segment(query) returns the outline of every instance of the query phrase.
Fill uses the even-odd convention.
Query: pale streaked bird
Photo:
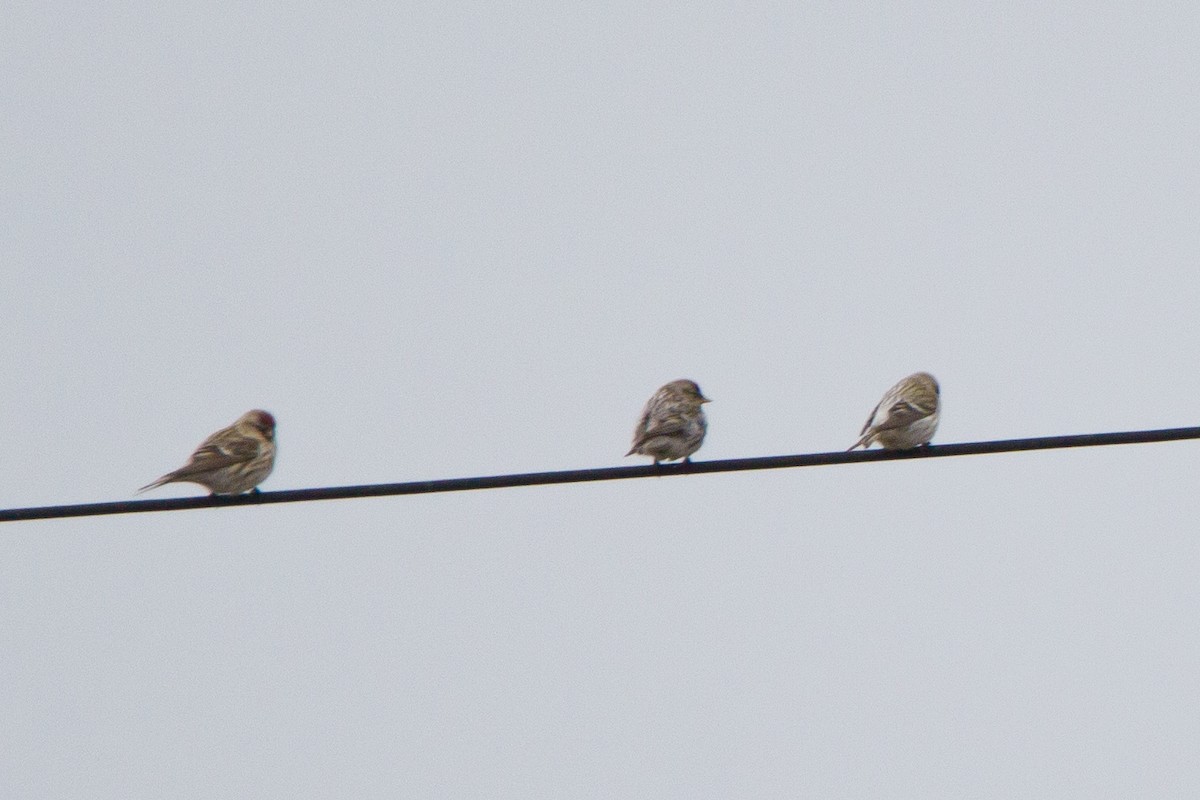
[[[173,482],[189,482],[204,486],[214,494],[239,494],[253,490],[271,473],[276,451],[274,417],[268,412],[256,409],[245,413],[233,424],[212,434],[198,447],[184,466],[139,489],[138,493]]]
[[[865,449],[877,442],[886,449],[908,449],[928,444],[933,437],[939,421],[940,405],[940,388],[935,378],[927,372],[919,372],[905,378],[888,390],[863,427],[860,437],[849,450],[861,446]]]
[[[647,402],[634,433],[632,447],[626,455],[640,454],[653,458],[655,463],[683,459],[690,462],[690,456],[700,448],[706,433],[707,423],[702,405],[709,402],[695,382],[690,380],[675,380],[661,387]]]

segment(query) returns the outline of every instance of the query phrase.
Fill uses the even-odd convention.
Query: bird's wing
[[[865,437],[867,433],[873,426],[876,422],[879,411],[888,398],[883,398],[873,409],[860,431],[860,437]]]
[[[641,432],[635,440],[634,447],[639,446],[650,439],[661,436],[668,436],[680,433],[685,432],[688,426],[687,422],[677,417],[662,421],[649,429]]]
[[[879,431],[903,428],[932,414],[933,410],[909,400],[902,399],[894,402],[888,409],[886,418],[876,423],[875,428]]]
[[[258,455],[259,443],[250,438],[229,436],[218,438],[214,436],[201,445],[192,455],[188,463],[173,473],[176,478],[203,473],[250,461]]]

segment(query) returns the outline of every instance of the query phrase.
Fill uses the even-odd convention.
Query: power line
[[[632,466],[419,481],[398,483],[286,490],[217,497],[211,496],[123,501],[0,510],[0,522],[238,506],[432,493],[713,473],[988,454],[1054,449],[1162,442],[1200,438],[1200,427],[1044,437],[935,445],[908,450],[878,450],[806,454],[719,460],[672,464]]]

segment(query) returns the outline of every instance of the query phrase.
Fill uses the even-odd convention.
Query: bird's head
[[[698,405],[711,402],[708,398],[705,397],[697,383],[691,380],[681,379],[672,382],[665,387],[673,393]]]
[[[253,428],[262,434],[267,439],[273,439],[276,422],[272,414],[264,410],[256,409],[245,413],[238,421],[238,425],[246,425]]]

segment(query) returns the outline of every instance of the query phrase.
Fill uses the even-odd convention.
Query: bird
[[[662,461],[683,460],[690,463],[690,456],[700,448],[707,430],[707,422],[702,406],[710,401],[693,380],[680,379],[668,383],[657,390],[647,402],[634,432],[632,446],[626,456],[638,454],[652,457],[656,466]]]
[[[191,456],[187,464],[138,490],[139,493],[173,482],[190,482],[206,487],[214,495],[234,495],[257,490],[257,486],[272,472],[276,452],[275,433],[276,419],[267,411],[256,409],[245,413],[229,426],[217,431],[204,440]]]
[[[940,388],[935,378],[927,372],[918,372],[905,378],[889,389],[875,408],[861,430],[859,439],[847,451],[851,451],[858,447],[869,448],[874,441],[886,449],[908,449],[929,444],[938,426],[940,407]]]

